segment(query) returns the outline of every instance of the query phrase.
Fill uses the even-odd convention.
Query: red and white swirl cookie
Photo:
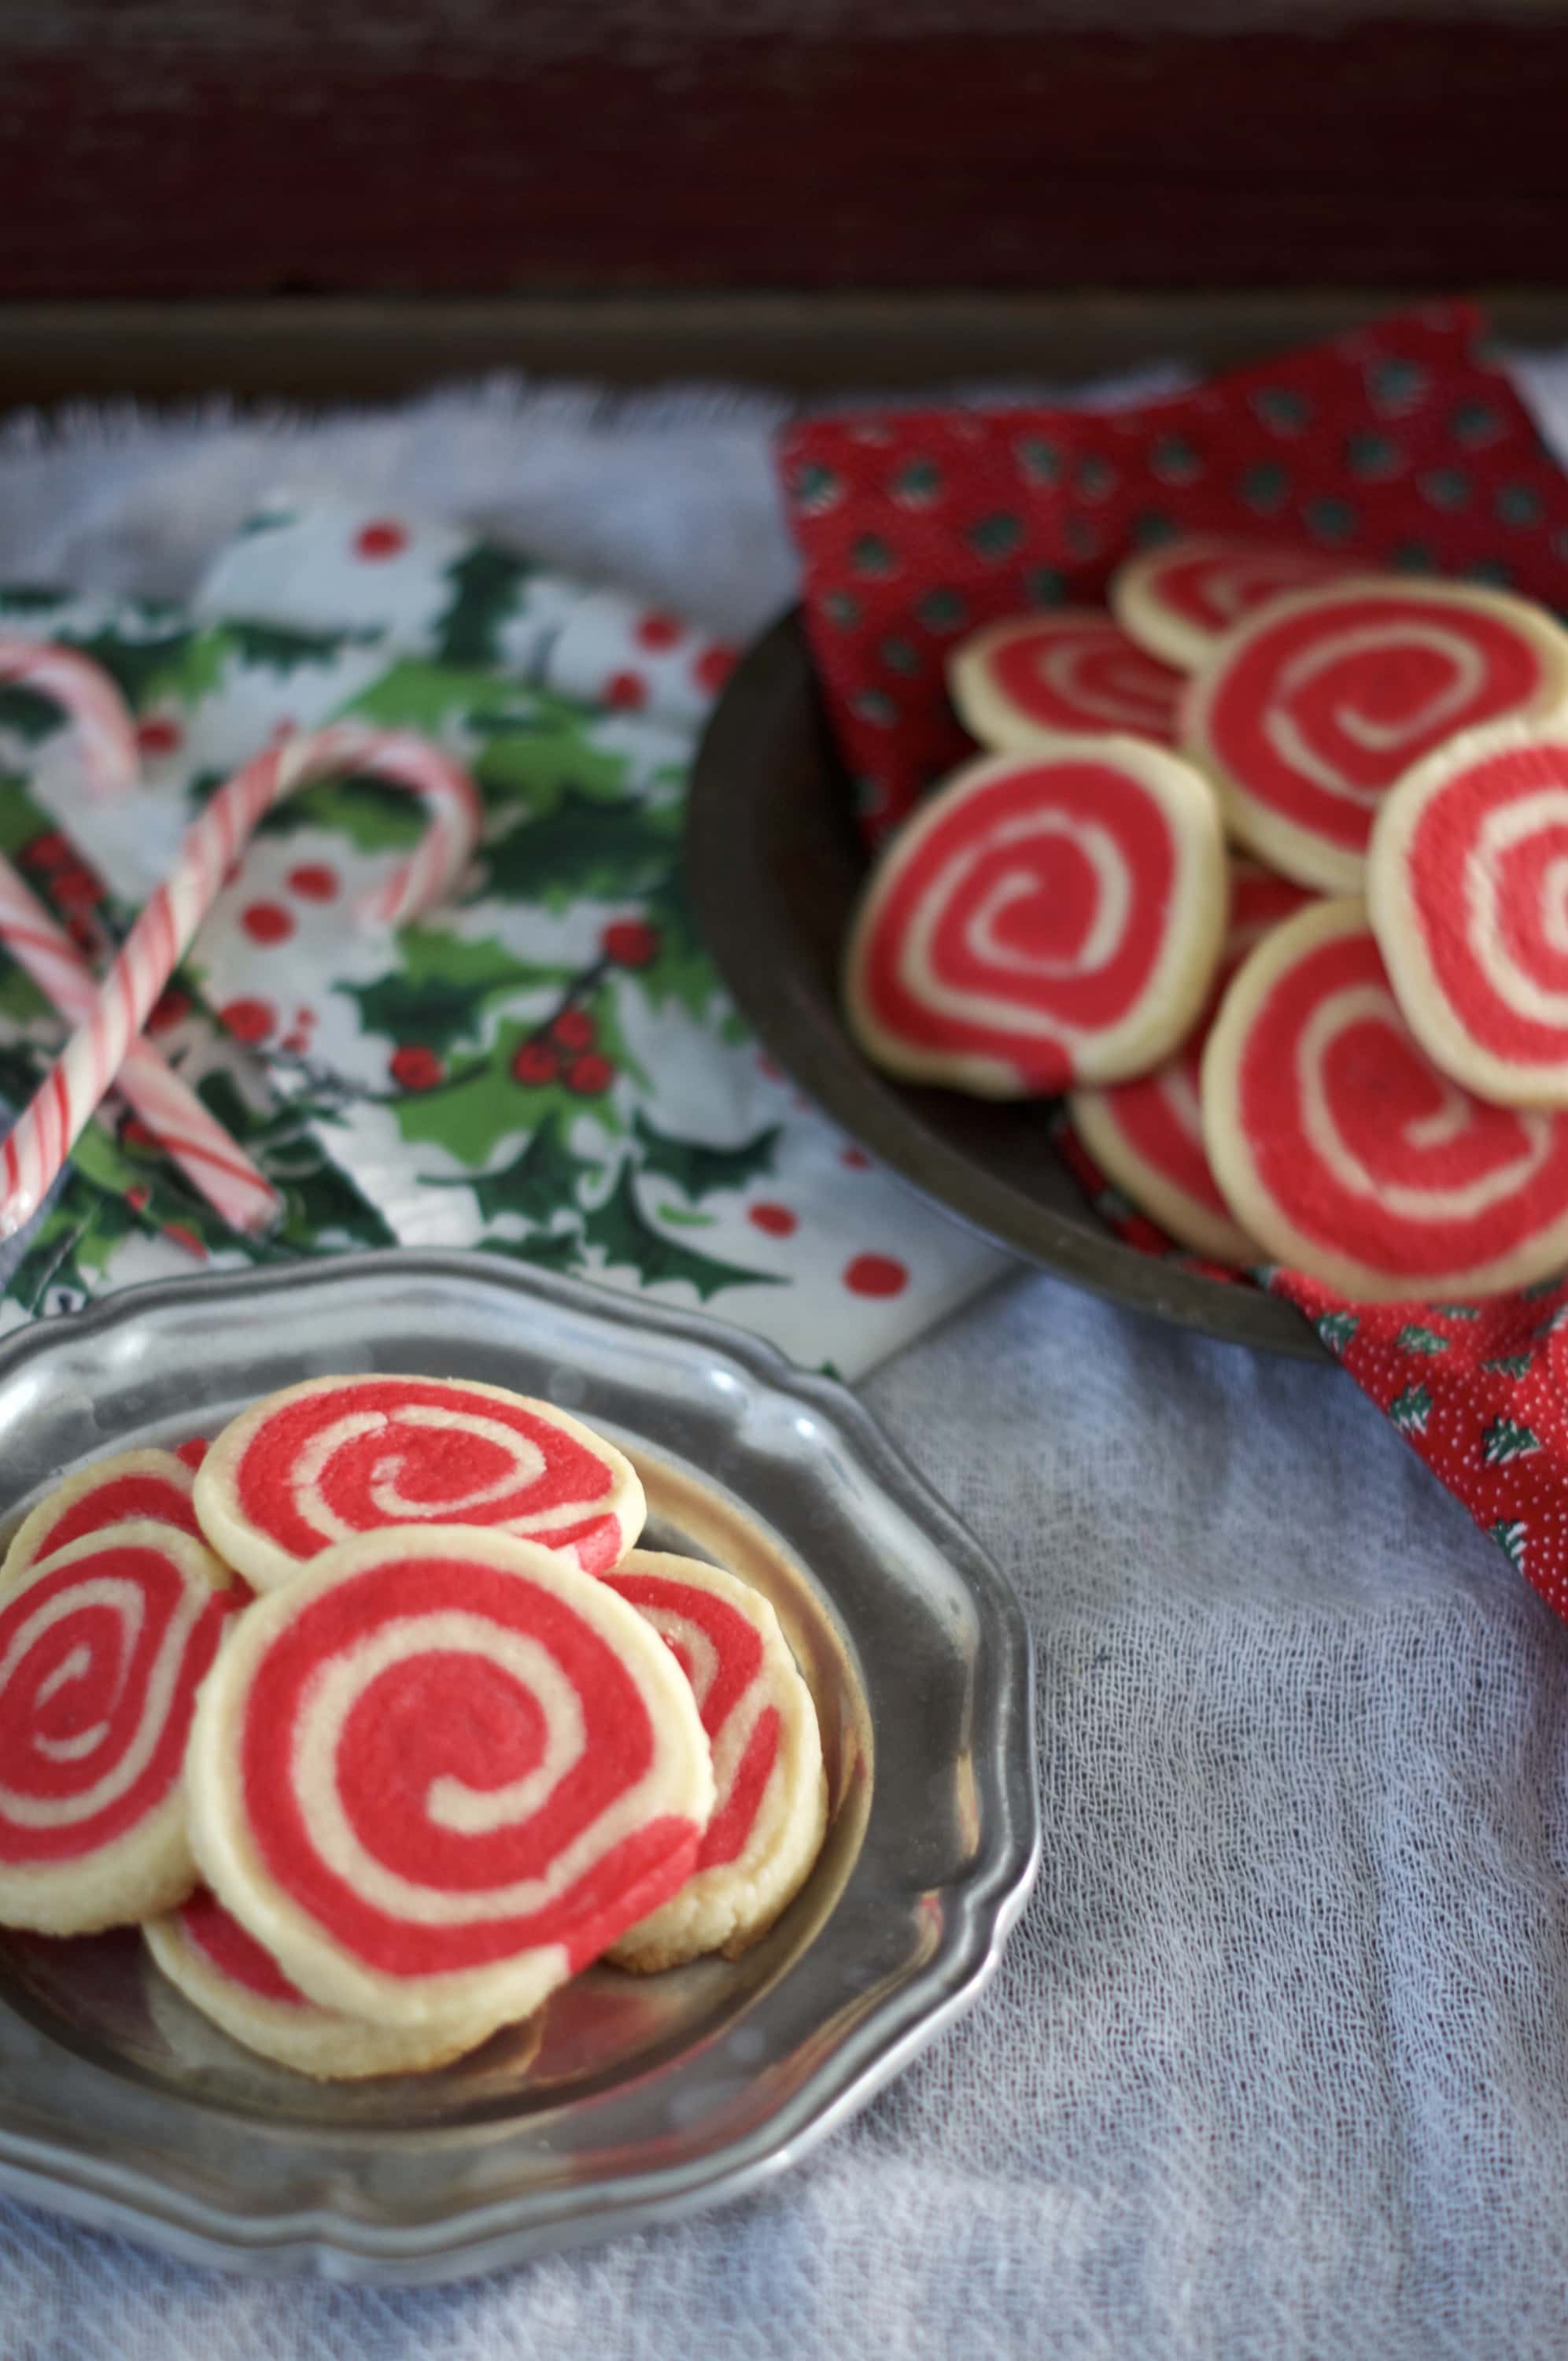
[[[954,706],[966,729],[984,746],[1002,751],[1036,746],[1043,737],[1129,732],[1171,744],[1175,739],[1180,677],[1132,642],[1113,616],[1101,609],[1064,609],[1011,618],[981,630],[960,643],[948,658],[948,681]]]
[[[1568,1106],[1568,723],[1549,730],[1506,722],[1443,746],[1400,780],[1377,816],[1368,863],[1368,909],[1396,994],[1411,1030],[1435,1061],[1481,1096],[1507,1104]]]
[[[754,1588],[721,1569],[684,1556],[637,1550],[605,1581],[640,1612],[673,1650],[690,1684],[712,1751],[717,1799],[691,1876],[679,1892],[616,1943],[609,1955],[614,1963],[641,1972],[658,1971],[716,1949],[736,1959],[771,1927],[802,1887],[820,1850],[827,1826],[827,1784],[816,1709],[770,1602]]]
[[[479,2046],[495,2030],[488,2021],[447,2026],[376,2026],[317,2006],[288,1978],[273,1958],[205,1888],[201,1886],[175,1910],[148,1920],[141,1931],[162,1975],[204,2016],[243,2047],[298,2072],[321,2080],[353,2080],[430,2070]]]
[[[193,1502],[211,1545],[263,1591],[286,1582],[324,1548],[379,1527],[420,1521],[481,1526],[523,1536],[569,1556],[587,1573],[607,1572],[636,1540],[646,1514],[641,1485],[626,1456],[576,1420],[543,1402],[469,1380],[369,1375],[311,1379],[269,1396],[236,1418],[214,1442],[196,1474]]]
[[[91,1532],[132,1519],[146,1519],[170,1525],[199,1540],[202,1536],[192,1503],[193,1474],[173,1453],[153,1448],[128,1451],[97,1462],[63,1481],[21,1521],[0,1570],[0,1587],[4,1587],[25,1567]]]
[[[1118,1080],[1155,1065],[1180,1041],[1202,1006],[1223,944],[1226,863],[1214,797],[1190,766],[1146,741],[1114,738],[1063,740],[1028,754],[990,756],[964,767],[911,817],[878,860],[850,933],[844,992],[850,1026],[870,1058],[891,1071],[998,1098],[1052,1094],[1074,1082]]]
[[[226,1572],[199,1543],[164,1524],[136,1519],[84,1536],[22,1570],[0,1600],[0,1922],[55,1934],[83,1934],[172,1907],[196,1883],[181,1774],[198,1689],[212,1665],[236,1602],[225,1591]]]
[[[1203,1128],[1210,1164],[1238,1221],[1276,1257],[1348,1294],[1374,1301],[1495,1294],[1549,1274],[1568,1261],[1568,1115],[1497,1107],[1475,1097],[1431,1064],[1409,1031],[1398,1005],[1363,904],[1349,898],[1314,903],[1268,934],[1233,980],[1210,1035],[1202,1063]]]
[[[1392,577],[1356,577],[1322,589],[1277,599],[1221,640],[1192,680],[1183,708],[1182,747],[1214,779],[1232,831],[1270,864],[1306,885],[1331,892],[1363,890],[1368,840],[1379,804],[1399,775],[1460,731],[1507,718],[1544,719],[1568,706],[1568,638],[1543,610],[1503,594]]]
[[[631,1607],[560,1554],[510,1534],[404,1525],[337,1545],[243,1615],[201,1694],[186,1766],[192,1839],[205,1882],[299,1987],[320,2004],[375,2023],[403,2026],[518,2020],[677,1890],[692,1870],[714,1800],[710,1751],[687,1683],[671,1652]]]
[[[1201,1071],[1203,1047],[1226,983],[1265,934],[1311,899],[1305,890],[1244,860],[1231,863],[1230,920],[1220,976],[1206,1007],[1179,1051],[1146,1077],[1098,1088],[1085,1087],[1070,1093],[1067,1105],[1073,1126],[1102,1170],[1174,1240],[1202,1256],[1242,1266],[1263,1259],[1256,1243],[1237,1225],[1210,1169],[1201,1134]]]
[[[1305,549],[1202,534],[1173,540],[1125,562],[1113,576],[1107,595],[1117,620],[1133,642],[1169,665],[1186,672],[1204,662],[1221,636],[1275,598],[1343,577],[1346,563]]]

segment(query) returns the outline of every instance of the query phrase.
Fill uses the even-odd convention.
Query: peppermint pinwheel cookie
[[[639,1535],[646,1510],[641,1483],[624,1455],[565,1412],[497,1387],[464,1380],[377,1375],[310,1379],[263,1399],[240,1414],[214,1442],[195,1476],[195,1513],[212,1546],[263,1592],[288,1581],[323,1550],[363,1532],[417,1521],[479,1526],[529,1538],[596,1574],[614,1566]]]
[[[1398,999],[1413,1033],[1435,1062],[1486,1099],[1511,1105],[1568,1105],[1568,724],[1542,729],[1515,722],[1468,734],[1438,750],[1399,781],[1377,817],[1367,866],[1370,917]]]
[[[1568,1257],[1568,1114],[1505,1108],[1479,1100],[1432,1065],[1403,1020],[1362,902],[1346,898],[1314,903],[1268,934],[1234,978],[1209,1038],[1201,1064],[1203,1130],[1210,1164],[1237,1220],[1273,1257],[1348,1294],[1374,1301],[1492,1295],[1557,1270]]]
[[[65,1479],[20,1523],[0,1570],[0,1589],[29,1565],[93,1532],[133,1519],[148,1519],[171,1526],[199,1540],[202,1536],[192,1503],[193,1472],[173,1453],[149,1447],[114,1455]]]
[[[1225,984],[1263,935],[1313,898],[1300,888],[1244,860],[1231,863],[1230,920],[1221,972],[1208,1005],[1179,1049],[1149,1074],[1128,1082],[1075,1090],[1066,1103],[1072,1126],[1104,1174],[1175,1241],[1198,1254],[1237,1266],[1262,1259],[1257,1244],[1237,1224],[1209,1167],[1202,1137],[1201,1071],[1203,1048]]]
[[[161,1974],[206,2018],[240,2045],[299,2073],[319,2080],[353,2080],[429,2071],[481,2045],[494,2030],[488,2022],[406,2026],[374,2026],[317,2006],[289,1979],[272,1958],[206,1888],[199,1888],[174,1910],[147,1921],[141,1932]]]
[[[1178,1045],[1200,1012],[1220,958],[1225,924],[1226,869],[1217,808],[1204,780],[1186,763],[1145,741],[1116,737],[1063,739],[1030,752],[986,757],[961,769],[906,822],[878,860],[849,935],[844,996],[850,1025],[870,1058],[894,1073],[1001,1098],[1051,1094],[1077,1082],[1113,1082],[1155,1066]]]
[[[715,1794],[709,1746],[687,1681],[670,1649],[633,1608],[558,1553],[503,1532],[403,1525],[338,1544],[244,1614],[202,1691],[186,1761],[192,1842],[205,1883],[299,1988],[320,2005],[385,2026],[497,2026],[520,2019],[679,1889],[694,1867]]]
[[[1215,782],[1231,831],[1266,862],[1303,884],[1331,893],[1363,891],[1368,842],[1379,805],[1397,779],[1435,748],[1462,731],[1507,719],[1541,720],[1568,708],[1568,637],[1542,609],[1502,594],[1399,577],[1352,577],[1323,588],[1274,600],[1218,642],[1193,679],[1183,705],[1182,746]]]
[[[1113,577],[1108,596],[1116,620],[1137,645],[1169,666],[1188,672],[1204,662],[1223,634],[1273,598],[1343,577],[1349,568],[1321,553],[1224,536],[1201,535],[1178,537],[1125,562]]]
[[[961,642],[948,658],[948,675],[950,697],[962,723],[982,746],[1003,751],[1036,745],[1045,736],[1130,733],[1173,743],[1181,677],[1133,642],[1112,614],[1099,609],[1062,609],[1013,618],[989,626]]]
[[[163,1523],[134,1519],[93,1532],[21,1569],[0,1598],[0,1923],[64,1936],[129,1923],[174,1905],[196,1883],[181,1773],[197,1696],[235,1606],[225,1569],[197,1542]]]
[[[677,1894],[619,1940],[609,1955],[615,1964],[643,1972],[659,1971],[714,1950],[736,1959],[769,1928],[803,1885],[820,1850],[828,1821],[827,1784],[816,1709],[770,1602],[754,1588],[714,1565],[674,1554],[636,1550],[604,1581],[640,1612],[673,1650],[691,1686],[712,1751],[717,1799],[691,1876]]]

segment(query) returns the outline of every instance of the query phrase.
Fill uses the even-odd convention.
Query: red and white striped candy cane
[[[439,898],[459,873],[477,835],[481,808],[477,790],[458,766],[417,736],[343,724],[291,741],[255,758],[222,786],[185,837],[177,867],[151,896],[104,978],[92,1010],[5,1141],[0,1166],[0,1237],[14,1235],[36,1213],[77,1137],[115,1080],[128,1049],[262,817],[276,802],[315,781],[356,770],[373,771],[421,794],[433,811],[428,833],[371,905],[371,915],[392,924],[412,917]]]
[[[90,784],[102,794],[118,793],[135,783],[138,771],[138,752],[134,719],[113,679],[94,662],[68,648],[15,634],[0,633],[0,680],[32,688],[59,704],[77,730],[83,768]]]
[[[271,1228],[282,1207],[275,1191],[153,1045],[139,1036],[131,1043],[117,1079],[118,1089],[216,1213],[233,1227],[251,1235]],[[0,855],[0,940],[60,1014],[77,1021],[91,1017],[98,997],[98,981],[90,966],[8,861]]]

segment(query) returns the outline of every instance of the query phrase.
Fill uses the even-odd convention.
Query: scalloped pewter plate
[[[551,1999],[538,2026],[507,2034],[442,2072],[355,2086],[314,2085],[230,2045],[149,1969],[134,1931],[66,1944],[12,1935],[0,1944],[0,2190],[203,2261],[256,2272],[409,2283],[455,2278],[685,2213],[755,2189],[850,2114],[977,1995],[1029,1890],[1038,1851],[1028,1638],[1017,1599],[982,1552],[845,1390],[723,1325],[478,1255],[392,1253],[139,1289],[27,1330],[0,1349],[0,1532],[67,1470],[113,1450],[214,1432],[248,1399],[306,1376],[373,1369],[473,1377],[546,1397],[602,1425],[633,1453],[649,1492],[651,1540],[729,1562],[772,1596],[819,1706],[833,1805],[825,1853],[795,1905],[748,1955],[641,1980],[595,1968]]]

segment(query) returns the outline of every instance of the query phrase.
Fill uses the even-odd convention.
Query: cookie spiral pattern
[[[1173,743],[1181,677],[1134,642],[1113,617],[1103,610],[1066,609],[1015,618],[988,627],[958,646],[948,663],[948,681],[953,702],[965,726],[982,745],[1004,751],[1036,744],[1042,736],[1130,733]]]
[[[495,2025],[523,2015],[685,1880],[712,1806],[709,1747],[680,1667],[657,1636],[612,1592],[536,1543],[466,1528],[400,1527],[344,1543],[246,1614],[203,1693],[191,1741],[189,1776],[193,1842],[207,1883],[299,1987],[320,2004],[383,2024],[428,2024],[457,2015]]]
[[[278,1587],[323,1550],[367,1531],[420,1521],[504,1530],[567,1554],[587,1572],[603,1572],[617,1563],[641,1529],[645,1510],[641,1484],[625,1455],[564,1412],[499,1388],[466,1381],[379,1376],[312,1379],[267,1398],[240,1415],[214,1442],[195,1477],[196,1512],[213,1545],[262,1590]]]
[[[1400,782],[1380,813],[1371,845],[1368,894],[1372,922],[1405,1017],[1431,1057],[1483,1096],[1507,1104],[1568,1104],[1568,730],[1503,724],[1441,750]]]
[[[1053,1093],[1077,1080],[1116,1080],[1155,1063],[1178,1043],[1199,1012],[1221,951],[1226,884],[1218,813],[1203,780],[1172,755],[1126,738],[1065,740],[1028,755],[993,756],[966,767],[910,819],[881,857],[851,929],[845,970],[849,1020],[870,1056],[891,1071],[999,1098]]]
[[[100,1461],[59,1485],[20,1524],[0,1572],[0,1587],[27,1566],[93,1532],[133,1519],[150,1519],[201,1539],[192,1501],[193,1476],[173,1452],[150,1448],[129,1451]]]
[[[1344,564],[1307,550],[1216,536],[1193,536],[1173,541],[1125,563],[1113,578],[1108,598],[1118,621],[1135,642],[1169,665],[1187,671],[1201,664],[1224,633],[1273,598],[1343,577]]]
[[[1349,1293],[1373,1300],[1491,1294],[1546,1275],[1568,1258],[1568,1115],[1498,1107],[1479,1100],[1439,1071],[1418,1046],[1398,1008],[1362,903],[1347,899],[1317,902],[1273,931],[1244,964],[1226,994],[1203,1056],[1203,1132],[1211,1165],[1238,1221],[1277,1258]]]
[[[1469,729],[1509,718],[1541,719],[1562,708],[1568,698],[1568,639],[1545,614],[1521,600],[1450,587],[1362,577],[1273,603],[1221,642],[1197,675],[1184,710],[1183,746],[1214,778],[1233,832],[1283,873],[1325,892],[1363,890],[1368,841],[1378,807],[1396,780],[1443,741]]]
[[[663,1638],[688,1680],[711,1748],[716,1788],[715,1806],[689,1881],[675,1896],[613,1948],[612,1959],[634,1969],[661,1969],[718,1948],[734,1957],[770,1926],[801,1885],[820,1848],[826,1823],[826,1784],[815,1708],[768,1599],[724,1570],[679,1555],[638,1550],[606,1582]]]
[[[1268,930],[1312,899],[1303,889],[1244,861],[1232,862],[1230,917],[1222,968],[1208,1005],[1181,1047],[1150,1074],[1124,1082],[1074,1091],[1069,1098],[1069,1119],[1090,1154],[1106,1175],[1179,1244],[1222,1262],[1241,1265],[1261,1259],[1256,1243],[1235,1222],[1210,1169],[1202,1135],[1201,1081],[1202,1049],[1225,985],[1247,954]]]
[[[88,1535],[24,1570],[0,1600],[0,1921],[60,1933],[82,1932],[137,1918],[176,1902],[195,1882],[180,1778],[198,1688],[213,1663],[234,1602],[224,1592],[225,1573],[198,1543],[149,1521],[130,1521]]]

